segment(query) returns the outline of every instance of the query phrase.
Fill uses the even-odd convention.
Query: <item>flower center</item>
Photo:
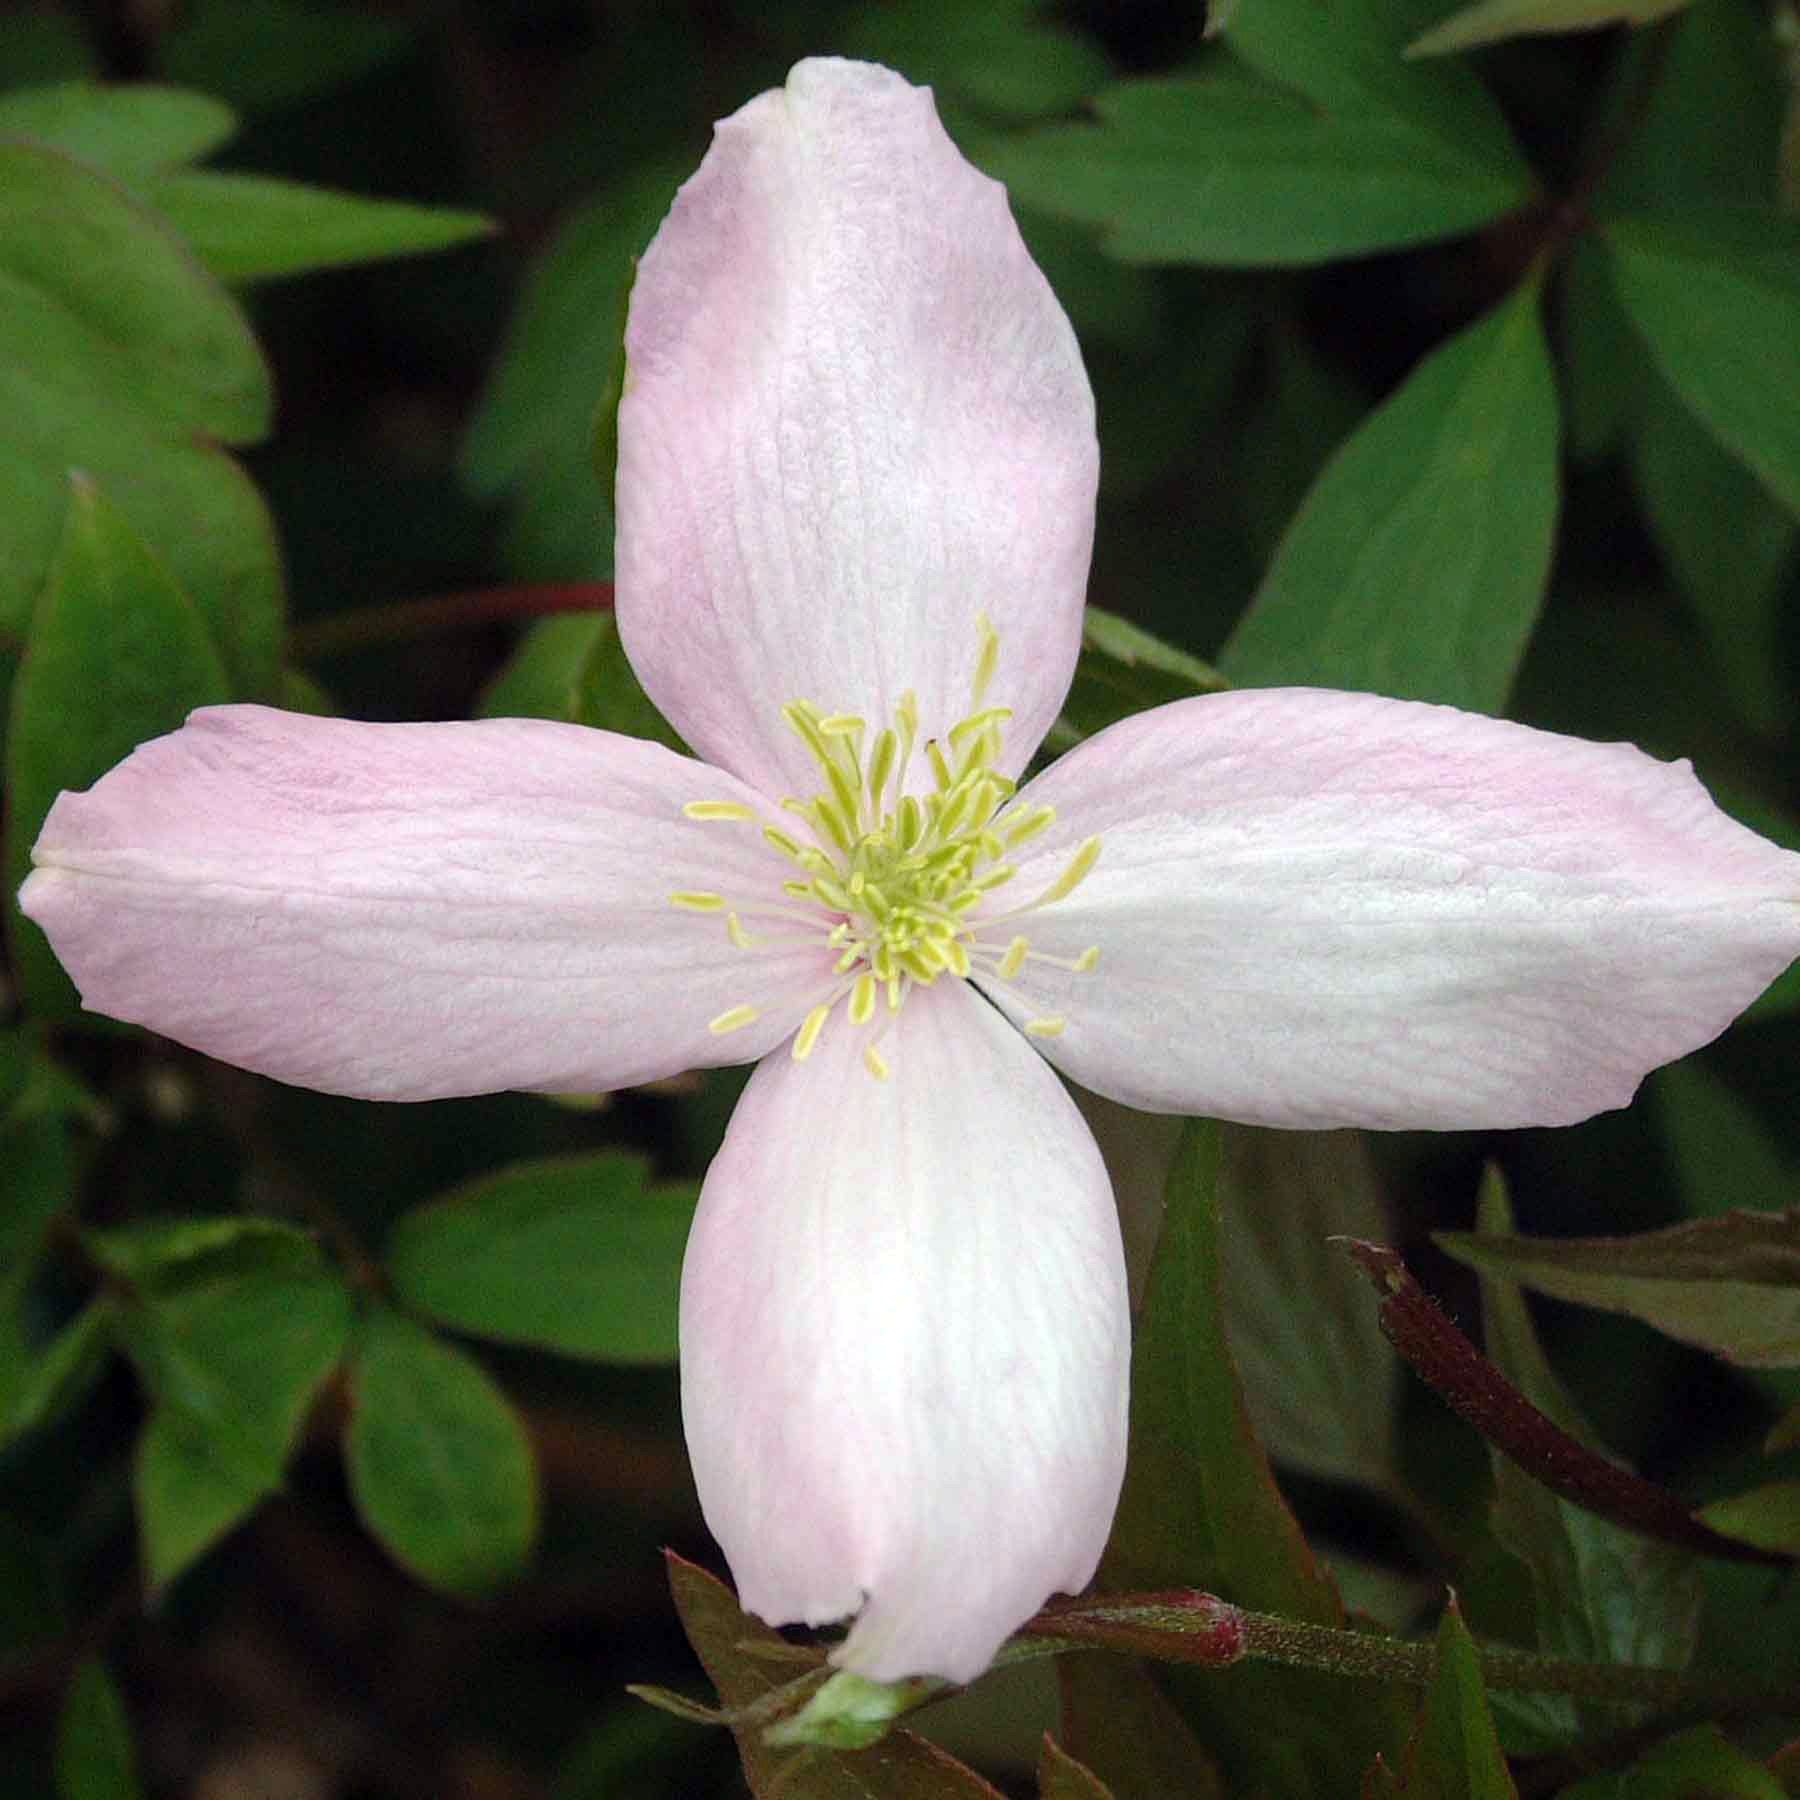
[[[691,820],[760,824],[765,842],[793,868],[781,886],[792,906],[735,902],[721,893],[691,891],[673,894],[671,903],[688,910],[723,914],[731,942],[747,952],[814,939],[835,954],[829,980],[794,1037],[792,1055],[805,1061],[841,1000],[852,1027],[874,1027],[863,1050],[865,1065],[879,1078],[889,1071],[878,1045],[913,987],[929,987],[945,975],[1013,980],[1030,959],[1085,974],[1099,962],[1097,947],[1069,959],[1034,951],[1026,935],[991,936],[995,929],[1069,896],[1092,868],[1101,849],[1098,837],[1084,842],[1052,885],[1025,906],[995,913],[984,910],[988,897],[1018,874],[1011,856],[1055,822],[1050,806],[1011,807],[1017,784],[998,768],[1009,709],[982,705],[998,664],[999,640],[985,617],[969,713],[943,737],[918,743],[917,701],[910,689],[900,697],[893,723],[871,738],[864,718],[826,713],[807,700],[790,701],[781,712],[819,769],[824,787],[810,798],[786,798],[781,808],[810,826],[809,842],[734,801],[693,801],[683,809]],[[741,1029],[759,1016],[757,1009],[739,1005],[710,1021],[715,1035]],[[922,752],[934,786],[922,795],[906,791],[914,756]],[[1067,1024],[1059,1014],[1028,1020],[1028,1035],[1056,1036]]]

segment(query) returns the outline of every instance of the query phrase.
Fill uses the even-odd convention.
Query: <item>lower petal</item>
[[[706,1519],[729,1559],[745,1608],[771,1622],[819,1624],[861,1611],[835,1661],[877,1681],[929,1674],[964,1682],[986,1667],[1001,1641],[1054,1591],[1079,1589],[1092,1575],[1107,1535],[1123,1472],[1129,1334],[1123,1263],[1109,1182],[1092,1138],[1057,1079],[992,1009],[959,983],[914,993],[884,1047],[892,1078],[877,1082],[861,1062],[862,1035],[836,1018],[807,1062],[773,1057],[756,1071],[706,1180],[683,1275],[682,1407]]]
[[[697,798],[762,804],[741,782],[650,743],[571,725],[513,720],[427,725],[364,724],[235,705],[196,713],[181,730],[143,746],[88,791],[60,796],[42,830],[20,904],[47,934],[90,1009],[143,1025],[211,1055],[296,1084],[376,1099],[423,1099],[515,1088],[592,1092],[758,1055],[790,1032],[829,979],[830,952],[811,946],[748,953],[728,941],[724,920],[673,908],[671,891],[722,889],[780,899],[781,865],[751,824],[688,820],[681,807]],[[744,1029],[720,1037],[708,1023],[737,1007],[759,1013]]]
[[[1078,747],[1026,788],[1021,805],[1051,804],[1058,814],[1006,895],[1042,892],[1083,839],[1101,836],[1099,863],[1071,897],[1017,922],[1039,950],[1071,956],[1098,945],[1099,966],[1083,975],[1029,962],[1016,982],[991,984],[994,1000],[1017,1019],[1060,1014],[1067,1026],[1042,1047],[1074,1079],[1133,1106],[1294,1127],[1468,1128],[1566,1124],[1628,1102],[1644,1074],[1714,1038],[1800,951],[1800,861],[1722,815],[1685,764],[1664,764],[1626,745],[1600,745],[1438,707],[1318,690],[1261,690],[1206,697],[1139,714]]]

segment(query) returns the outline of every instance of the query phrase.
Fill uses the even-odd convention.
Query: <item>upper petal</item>
[[[1182,701],[1121,723],[1070,753],[1027,788],[1021,802],[1054,804],[1060,817],[1006,894],[1030,898],[1087,835],[1103,836],[1098,866],[1070,898],[1018,923],[1038,948],[1071,954],[1098,944],[1099,968],[1076,976],[1035,964],[993,996],[1014,1017],[1061,1012],[1068,1029],[1043,1045],[1057,1065],[1091,1088],[1136,1106],[1293,1127],[1463,1128],[1566,1124],[1627,1103],[1646,1072],[1714,1038],[1800,951],[1800,861],[1722,815],[1685,763],[1663,764],[1626,745],[1599,745],[1434,706],[1307,690],[1262,690]]]
[[[989,702],[1011,706],[1010,769],[1020,769],[1055,716],[1074,668],[1092,534],[1097,464],[1091,397],[1072,330],[1020,240],[1001,188],[966,164],[938,124],[930,93],[872,65],[818,59],[726,120],[638,268],[627,333],[628,379],[618,418],[616,611],[623,642],[647,691],[698,751],[772,793],[812,792],[817,779],[776,710],[792,698],[885,722],[903,690],[916,689],[928,737],[965,713],[984,610],[1001,636],[1001,665]]]
[[[721,921],[671,907],[670,892],[693,889],[779,896],[783,866],[747,825],[691,822],[680,810],[689,799],[759,800],[733,778],[639,740],[546,721],[370,725],[234,705],[197,712],[181,730],[143,746],[85,793],[61,795],[44,825],[20,903],[45,931],[90,1008],[146,1026],[219,1058],[302,1085],[372,1098],[421,1099],[513,1088],[595,1091],[758,1054],[791,1031],[829,972],[828,953],[750,954],[730,946]],[[765,1010],[750,1028],[719,1038],[707,1022],[738,1004]]]
[[[690,1451],[706,1518],[729,1558],[745,1608],[773,1622],[824,1622],[863,1609],[836,1661],[878,1681],[928,1673],[968,1681],[1052,1591],[1077,1589],[1091,1577],[1109,1529],[1123,1471],[1129,1331],[1122,1256],[1109,1183],[1093,1140],[1058,1081],[999,1015],[959,983],[913,994],[887,1043],[892,1079],[876,1082],[859,1058],[864,1034],[835,1021],[807,1063],[772,1056],[754,1074],[706,1180],[683,1271],[681,1393]]]

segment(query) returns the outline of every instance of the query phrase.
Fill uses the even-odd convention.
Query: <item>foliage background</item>
[[[1446,10],[1411,0],[1242,0],[1220,46],[1197,4],[907,0],[97,3],[0,12],[0,512],[0,669],[7,681],[8,862],[17,877],[44,804],[207,698],[261,698],[380,719],[530,711],[655,732],[591,586],[610,575],[604,416],[631,262],[719,117],[817,51],[874,56],[930,83],[967,153],[1009,181],[1026,233],[1080,331],[1100,406],[1104,485],[1091,599],[1155,637],[1098,618],[1061,738],[1213,679],[1310,681],[1436,698],[1693,759],[1732,809],[1790,844],[1799,839],[1800,276],[1791,15],[1750,0],[1702,0],[1662,21],[1403,61],[1399,48]],[[660,1544],[714,1567],[682,1458],[673,1373],[673,1288],[686,1212],[742,1079],[727,1072],[588,1105],[521,1097],[383,1109],[282,1089],[78,1014],[41,941],[14,915],[0,1153],[0,1792],[30,1796],[642,1797],[741,1792],[732,1744],[625,1697],[627,1680],[706,1691],[666,1588]],[[1800,1595],[1762,1570],[1690,1556],[1668,1565],[1507,1472],[1397,1364],[1330,1232],[1386,1239],[1472,1329],[1476,1282],[1428,1233],[1472,1224],[1484,1166],[1497,1163],[1525,1231],[1611,1234],[1792,1202],[1800,1149],[1793,976],[1722,1042],[1653,1079],[1633,1109],[1567,1132],[1386,1140],[1187,1134],[1140,1343],[1141,1441],[1111,1569],[1118,1586],[1195,1582],[1278,1612],[1335,1608],[1240,1429],[1221,1327],[1301,1527],[1354,1606],[1396,1633],[1430,1635],[1449,1578],[1477,1635],[1587,1658],[1700,1666],[1795,1685]],[[1119,1794],[1353,1792],[1375,1750],[1402,1761],[1417,1694],[1280,1670],[1154,1678],[1137,1659],[1088,1655],[1063,1671],[1067,1740]],[[1550,1306],[1536,1315],[1565,1394],[1544,1371],[1517,1291],[1489,1277],[1490,1349],[1531,1396],[1696,1505],[1800,1473],[1762,1437],[1797,1392],[1784,1370],[1733,1368],[1615,1314]],[[175,230],[221,282],[185,274],[154,306],[207,341],[162,344],[117,394],[78,360],[63,390],[28,296],[138,265]],[[1038,1663],[923,1715],[921,1727],[1021,1794],[1060,1696]],[[1543,1698],[1492,1703],[1523,1792],[1629,1763],[1628,1718]],[[1482,1697],[1452,1627],[1413,1773],[1415,1790],[1506,1792]],[[1099,1109],[1142,1295],[1177,1138]],[[1779,1792],[1784,1770],[1695,1739],[1643,1762],[1629,1792]],[[971,1793],[939,1769],[838,1775],[813,1764],[788,1793]],[[85,207],[116,220],[115,262],[76,270],[50,219]],[[26,90],[96,77],[151,99],[52,116]],[[234,171],[438,209],[378,210],[184,174]],[[1782,1741],[1768,1713],[1734,1723],[1758,1760]],[[1757,1530],[1794,1548],[1791,1499],[1764,1505]],[[1093,1794],[1081,1772],[1049,1767],[1044,1793]],[[197,441],[234,445],[248,486]],[[235,292],[270,373],[228,313]]]

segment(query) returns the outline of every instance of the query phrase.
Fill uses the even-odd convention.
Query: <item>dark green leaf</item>
[[[673,1362],[677,1352],[676,1315],[681,1259],[697,1193],[691,1187],[650,1185],[643,1159],[619,1152],[520,1164],[487,1176],[405,1216],[390,1241],[386,1264],[398,1298],[458,1330],[606,1361],[634,1363]]]
[[[1365,1139],[1356,1132],[1289,1132],[1228,1125],[1222,1129],[1221,1200],[1224,1316],[1249,1411],[1263,1446],[1276,1462],[1316,1476],[1370,1487],[1405,1501],[1397,1438],[1399,1361],[1380,1333],[1378,1317],[1354,1268],[1329,1240],[1339,1234],[1385,1241],[1392,1227]]]
[[[105,1269],[136,1287],[165,1287],[172,1282],[190,1282],[232,1274],[314,1274],[321,1265],[315,1240],[308,1234],[278,1220],[256,1215],[230,1215],[154,1221],[84,1233],[83,1242],[90,1255]]]
[[[1614,292],[1605,252],[1590,236],[1577,240],[1563,266],[1560,291],[1560,371],[1566,433],[1571,459],[1584,466],[1598,463],[1612,450],[1633,411],[1648,371],[1647,358]]]
[[[1498,1738],[1481,1676],[1479,1657],[1453,1599],[1440,1621],[1434,1677],[1424,1703],[1418,1733],[1409,1753],[1409,1778],[1405,1785],[1406,1800],[1518,1800]]]
[[[1800,1363],[1800,1210],[1761,1214],[1735,1209],[1722,1215],[1628,1237],[1543,1239],[1497,1238],[1460,1233],[1437,1234],[1442,1248],[1479,1271],[1506,1277],[1566,1301],[1632,1315],[1678,1338],[1751,1367],[1784,1367]]]
[[[169,227],[105,178],[57,152],[17,143],[0,146],[0,275],[9,297],[0,314],[0,636],[23,639],[64,529],[71,469],[90,473],[158,554],[199,609],[240,695],[265,696],[273,683],[283,628],[279,564],[268,514],[241,469],[204,440],[250,441],[266,431],[271,401],[268,374],[237,304],[201,270]]]
[[[1329,1578],[1318,1569],[1275,1483],[1249,1423],[1224,1329],[1220,1296],[1220,1126],[1198,1121],[1186,1127],[1169,1181],[1165,1220],[1133,1344],[1131,1432],[1127,1474],[1100,1585],[1111,1591],[1197,1585],[1242,1605],[1340,1627],[1345,1615]],[[1401,1723],[1388,1695],[1369,1684],[1246,1663],[1225,1670],[1167,1676],[1164,1684],[1205,1749],[1218,1760],[1230,1791],[1262,1788],[1299,1795],[1335,1793],[1346,1763],[1361,1767],[1400,1743]]]
[[[1595,29],[1615,23],[1646,24],[1674,12],[1691,0],[1480,0],[1459,10],[1408,45],[1409,56],[1430,56],[1459,51],[1520,35]]]
[[[86,1306],[23,1370],[20,1378],[5,1396],[5,1413],[0,1418],[0,1444],[49,1424],[77,1403],[100,1371],[112,1344],[111,1311],[104,1299]]]
[[[55,1768],[57,1800],[132,1800],[141,1793],[129,1720],[117,1687],[102,1661],[91,1660],[79,1666],[68,1689],[57,1724]]]
[[[411,32],[402,20],[353,6],[304,4],[299,0],[192,0],[180,10],[175,28],[157,37],[161,72],[168,77],[220,95],[247,110],[268,111],[331,92],[382,65],[408,42]]]
[[[1224,689],[1229,684],[1209,665],[1159,639],[1127,619],[1090,605],[1084,615],[1082,648],[1071,690],[1050,740],[1054,747],[1065,747],[1124,718],[1166,702]]]
[[[1061,1748],[1047,1733],[1040,1749],[1038,1776],[1040,1800],[1116,1800],[1111,1789],[1092,1772]],[[1187,1791],[1191,1800],[1195,1790],[1190,1786]]]
[[[1700,1508],[1698,1515],[1707,1525],[1727,1536],[1761,1547],[1800,1556],[1800,1481],[1783,1481],[1766,1484]]]
[[[1632,441],[1633,468],[1652,531],[1673,580],[1692,606],[1745,720],[1773,736],[1790,720],[1796,704],[1784,637],[1784,588],[1799,527],[1743,464],[1723,450],[1676,398],[1664,381],[1652,374],[1640,390]]]
[[[1684,1668],[1693,1656],[1702,1598],[1695,1556],[1619,1527],[1541,1487],[1514,1462],[1490,1448],[1496,1495],[1493,1523],[1496,1534],[1531,1573],[1538,1647],[1547,1655],[1577,1661]],[[1568,1435],[1595,1448],[1594,1434],[1543,1354],[1522,1295],[1514,1282],[1484,1273],[1481,1294],[1489,1357],[1527,1398]],[[1574,1707],[1551,1696],[1535,1696],[1546,1721],[1560,1718],[1571,1741],[1585,1730],[1607,1736],[1638,1720],[1642,1712],[1590,1705]],[[1508,1238],[1514,1230],[1510,1206],[1499,1171],[1489,1168],[1483,1186],[1478,1224],[1485,1238]]]
[[[1199,75],[1131,80],[1103,90],[1094,101],[1096,123],[1048,127],[995,144],[984,160],[1027,206],[1101,227],[1106,252],[1126,262],[1239,266],[1308,264],[1447,237],[1474,229],[1529,198],[1529,180],[1518,166],[1496,168],[1464,143],[1356,99],[1326,104],[1225,65]]]
[[[464,443],[460,466],[470,490],[485,498],[512,497],[517,510],[508,560],[517,575],[542,578],[605,577],[611,574],[611,498],[593,473],[596,409],[614,379],[635,259],[667,212],[679,175],[660,167],[640,172],[618,190],[604,194],[573,215],[532,270],[507,339]]]
[[[1557,509],[1557,409],[1549,356],[1538,319],[1536,289],[1528,283],[1500,307],[1429,356],[1332,457],[1290,526],[1263,584],[1219,659],[1228,678],[1246,686],[1317,682],[1497,712],[1504,703],[1543,598]]]
[[[0,1655],[11,1661],[66,1632],[68,1620],[56,1563],[46,1542],[5,1515],[0,1513]]]
[[[478,213],[377,199],[255,175],[182,170],[162,176],[147,188],[147,197],[192,246],[206,268],[223,281],[244,282],[451,248],[484,237],[494,229],[490,221]]]
[[[366,1319],[352,1379],[352,1413],[346,1447],[352,1493],[366,1525],[402,1566],[430,1585],[463,1597],[481,1597],[522,1571],[532,1552],[538,1528],[537,1478],[530,1445],[518,1415],[496,1384],[471,1357],[398,1314],[379,1309]]]
[[[29,871],[31,846],[58,791],[87,787],[144,740],[178,727],[191,708],[229,698],[227,676],[204,624],[187,596],[109,499],[84,477],[71,482],[64,538],[37,612],[13,692],[7,751],[10,794],[5,862],[13,892]],[[32,1009],[49,1016],[68,1016],[78,1009],[74,991],[41,934],[18,913],[14,901],[13,938],[19,984]]]
[[[512,655],[480,696],[479,716],[494,718],[523,717],[570,721],[577,716],[583,675],[590,656],[603,636],[617,634],[610,614],[602,612],[557,615],[536,621],[520,639]]]
[[[1603,177],[1595,204],[1601,212],[1671,207],[1741,206],[1747,201],[1774,201],[1785,95],[1780,59],[1771,53],[1769,15],[1752,0],[1699,0],[1657,34],[1635,34],[1614,63],[1611,91],[1593,128],[1597,142],[1610,136],[1620,145]]]
[[[846,1753],[775,1749],[763,1743],[760,1724],[747,1724],[734,1730],[747,1781],[759,1800],[779,1794],[782,1800],[1001,1800],[996,1789],[932,1744],[906,1730],[893,1730],[868,1749]],[[793,1647],[739,1609],[729,1590],[706,1572],[670,1553],[666,1557],[675,1602],[688,1637],[727,1709],[746,1708],[792,1682],[805,1668],[795,1665]]]
[[[844,54],[889,65],[915,82],[932,85],[941,103],[965,104],[996,119],[1029,120],[1071,111],[1107,78],[1107,61],[1089,41],[1058,25],[1035,0],[993,0],[973,8],[963,0],[902,0],[853,14],[843,46]]]
[[[1777,1140],[1749,1105],[1704,1062],[1688,1059],[1657,1071],[1650,1084],[1652,1107],[1681,1187],[1687,1215],[1695,1218],[1717,1214],[1733,1206],[1774,1211],[1800,1189],[1800,1155]]]
[[[146,1574],[154,1587],[171,1581],[280,1486],[283,1471],[317,1391],[342,1356],[349,1323],[348,1294],[334,1275],[263,1272],[195,1282],[157,1295],[121,1319],[121,1331],[157,1403],[138,1446],[137,1495]]]
[[[1800,511],[1800,408],[1792,404],[1794,345],[1800,341],[1800,222],[1767,210],[1717,208],[1610,219],[1604,230],[1619,296],[1665,378],[1702,423],[1791,510]]]
[[[25,138],[96,166],[129,185],[156,172],[201,158],[233,136],[237,122],[230,108],[204,94],[146,84],[112,85],[81,81],[13,91],[0,96],[0,139]]]
[[[1621,1774],[1596,1776],[1562,1789],[1561,1800],[1783,1800],[1784,1788],[1767,1769],[1752,1760],[1726,1739],[1716,1725],[1697,1726],[1652,1748]]]

